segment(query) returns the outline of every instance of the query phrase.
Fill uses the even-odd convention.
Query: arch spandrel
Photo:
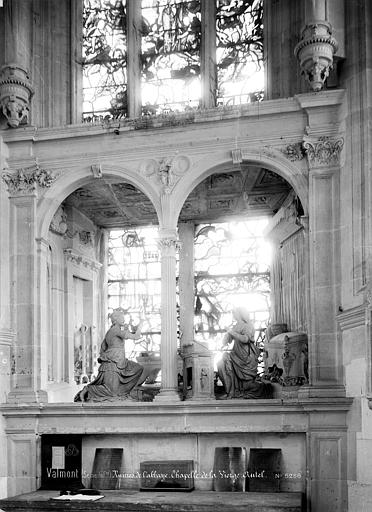
[[[47,189],[38,202],[37,216],[38,222],[37,229],[38,237],[46,237],[48,232],[50,223],[57,209],[66,198],[78,188],[84,186],[93,179],[102,180],[109,177],[118,178],[136,187],[147,196],[153,205],[158,218],[159,224],[161,223],[161,205],[159,192],[155,186],[145,177],[134,171],[115,166],[105,165],[102,172],[102,177],[95,178],[90,168],[73,169],[69,171],[60,173],[51,187]]]
[[[287,159],[279,150],[266,147],[262,148],[257,148],[241,149],[241,161],[265,168],[279,175],[287,181],[292,187],[300,199],[305,215],[308,215],[308,185],[307,168],[306,170]],[[226,172],[227,168],[231,171],[240,169],[234,162],[231,155],[232,151],[221,151],[205,156],[192,166],[187,174],[181,178],[172,191],[172,204],[173,208],[169,212],[169,221],[176,227],[181,210],[187,198],[197,185],[213,173]]]

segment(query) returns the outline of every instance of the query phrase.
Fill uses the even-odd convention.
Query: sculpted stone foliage
[[[35,190],[35,186],[39,186],[41,188],[49,188],[55,180],[56,178],[51,172],[41,168],[37,164],[31,167],[18,169],[15,173],[3,173],[2,177],[8,188],[10,194],[18,193],[25,194],[30,193]]]
[[[305,152],[308,158],[310,164],[315,165],[321,165],[321,166],[334,164],[338,164],[340,161],[340,157],[344,142],[343,138],[335,140],[331,139],[328,137],[321,137],[315,142],[308,140],[304,141],[303,146]]]
[[[302,143],[293,143],[295,144],[290,144],[283,149],[282,151],[287,158],[291,161],[297,161],[301,160],[305,157],[305,153],[304,148]]]

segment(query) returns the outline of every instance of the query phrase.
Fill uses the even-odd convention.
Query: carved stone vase
[[[305,76],[314,92],[318,92],[322,89],[331,69],[333,65],[333,57],[338,48],[337,40],[332,35],[331,25],[325,21],[318,21],[307,24],[302,32],[300,41],[296,46],[294,50],[294,54],[299,61],[302,72]]]

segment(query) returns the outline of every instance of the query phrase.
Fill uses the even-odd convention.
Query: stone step
[[[303,512],[302,504],[304,496],[300,492],[288,493],[224,492],[203,491],[183,492],[146,492],[118,490],[114,491],[102,491],[104,498],[97,501],[60,501],[51,499],[60,495],[58,491],[38,491],[6,499],[0,500],[0,509],[6,512],[42,512],[65,511],[86,512],[103,511],[118,512],[122,511],[129,512],[265,512]]]

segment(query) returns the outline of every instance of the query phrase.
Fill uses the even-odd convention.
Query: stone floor
[[[9,512],[97,511],[153,512],[157,511],[168,512],[300,512],[304,510],[301,505],[303,497],[302,493],[237,493],[227,492],[223,493],[194,491],[195,492],[159,492],[117,491],[103,491],[104,497],[97,501],[58,501],[51,499],[59,495],[59,491],[38,491],[26,494],[0,501],[0,509]]]

